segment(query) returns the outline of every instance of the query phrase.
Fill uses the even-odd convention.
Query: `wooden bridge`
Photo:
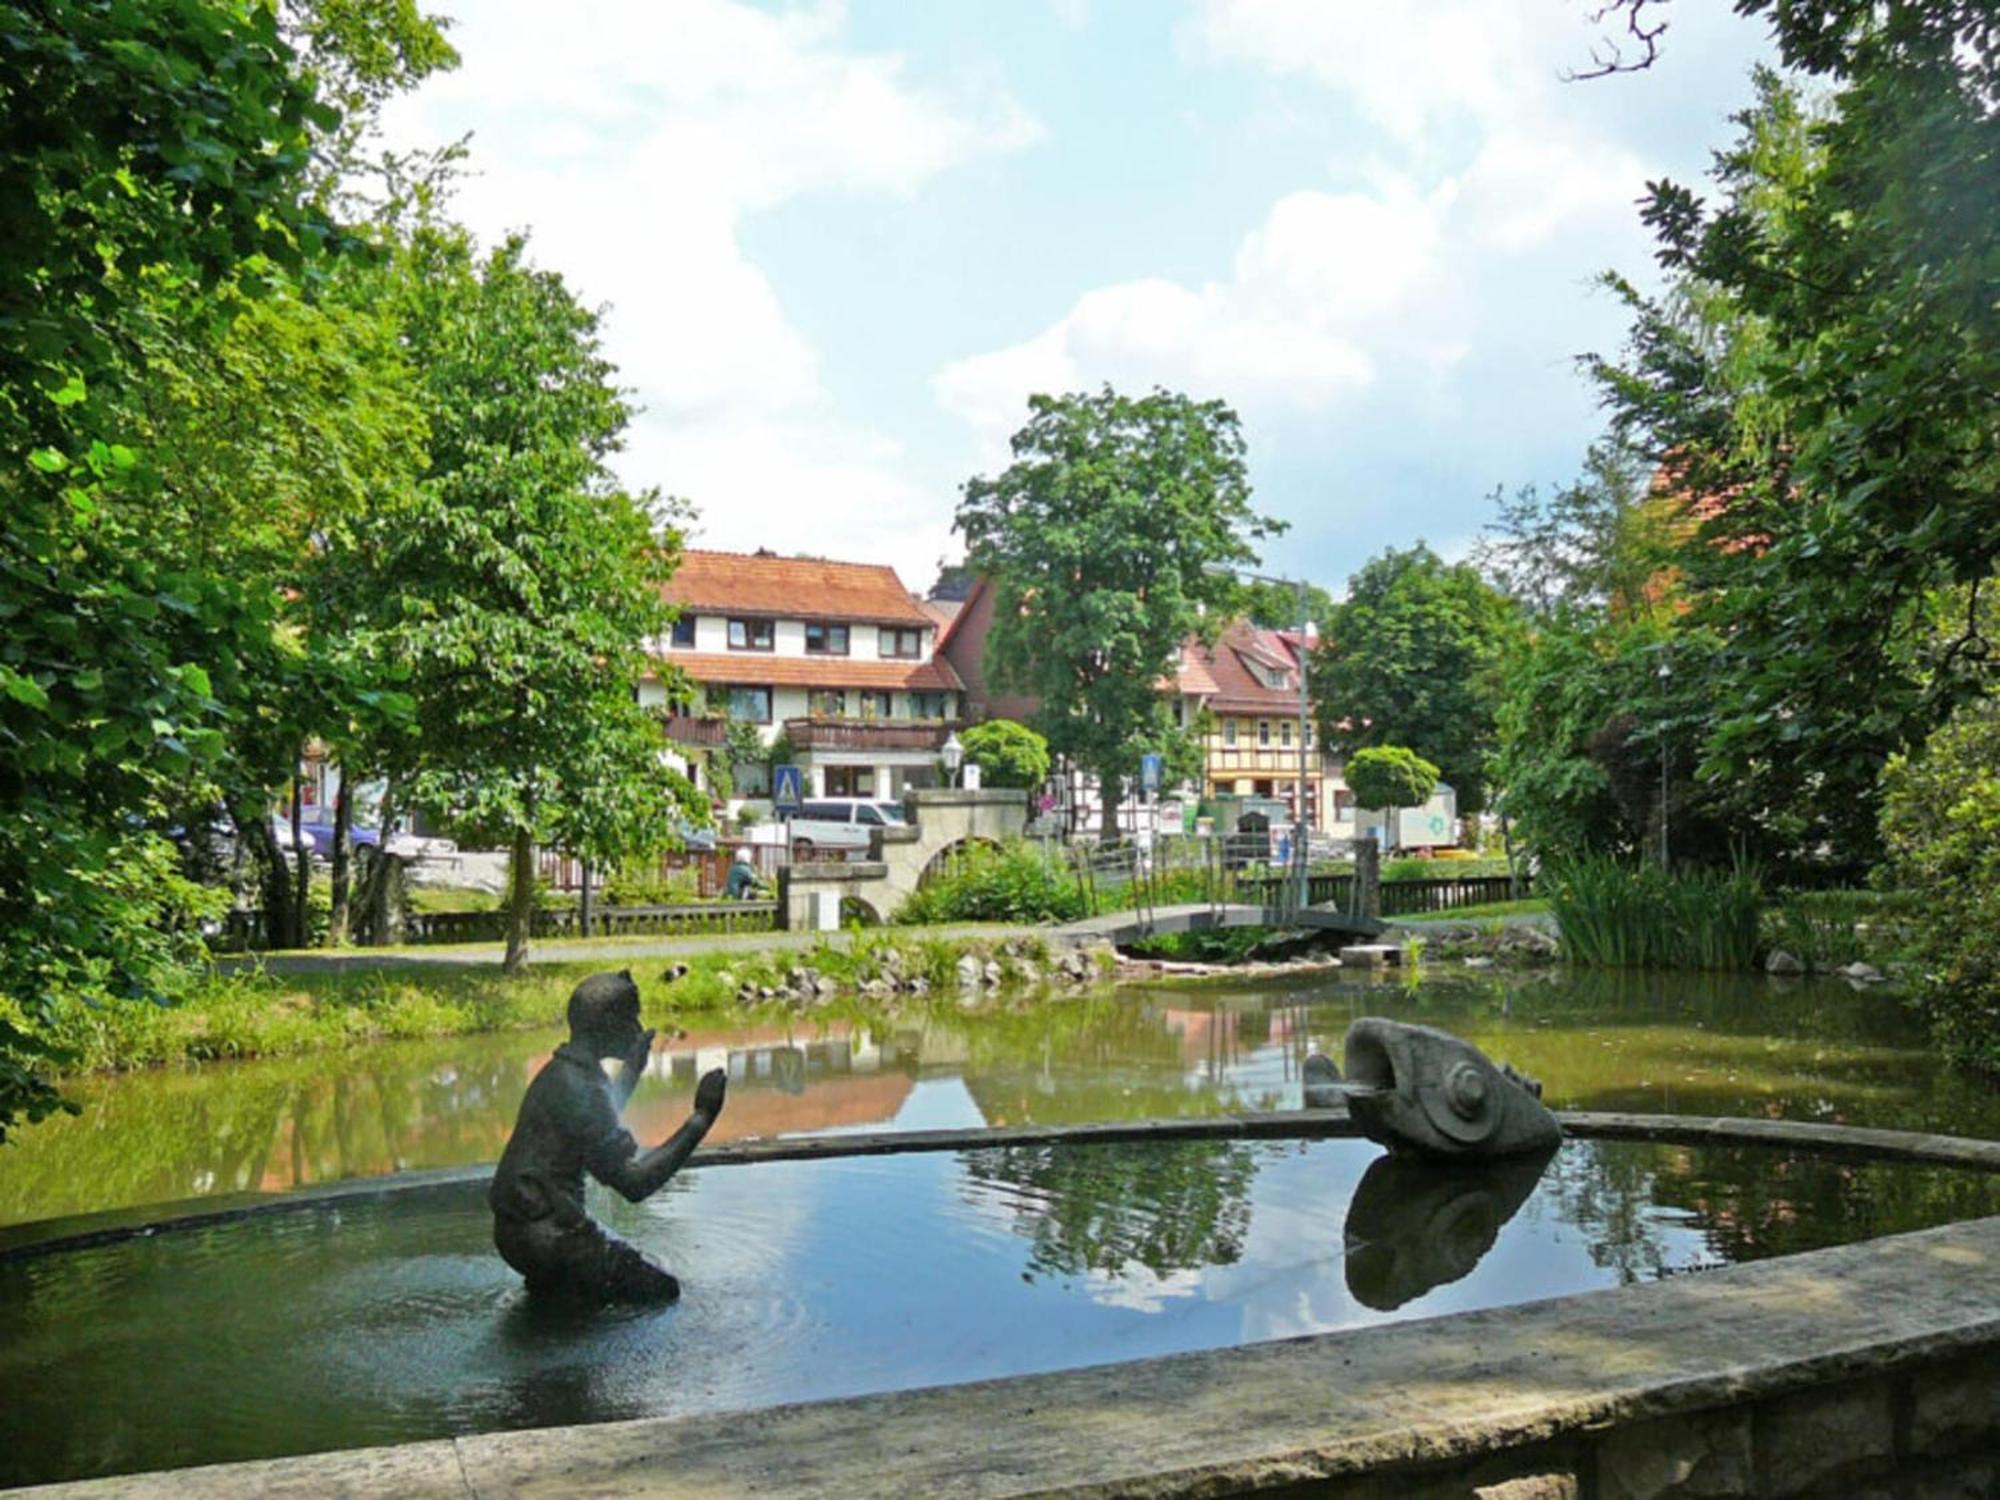
[[[1076,921],[1051,930],[1050,937],[1071,943],[1106,942],[1119,946],[1157,936],[1232,928],[1257,927],[1330,932],[1370,939],[1382,933],[1385,924],[1374,918],[1326,907],[1227,903],[1188,903],[1109,912]]]

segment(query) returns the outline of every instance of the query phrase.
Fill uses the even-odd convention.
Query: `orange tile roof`
[[[662,592],[668,602],[699,612],[933,627],[936,622],[915,602],[891,566],[692,550],[685,552]]]
[[[934,691],[963,691],[963,684],[949,663],[940,657],[927,661],[871,661],[832,657],[792,657],[759,652],[707,653],[670,650],[661,657],[699,683]]]

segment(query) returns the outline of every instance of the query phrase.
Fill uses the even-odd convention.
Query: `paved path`
[[[531,965],[604,959],[680,957],[709,953],[809,949],[822,939],[843,947],[853,939],[851,933],[765,931],[752,933],[708,934],[679,937],[630,937],[533,943],[529,957]],[[500,964],[504,955],[504,943],[485,943],[316,952],[289,952],[231,957],[218,961],[223,972],[236,972],[261,962],[267,973],[290,974],[383,969],[422,965],[467,967]],[[1006,938],[1036,935],[1054,938],[1054,930],[1025,924],[966,924],[866,930],[875,933],[891,933],[912,938]]]

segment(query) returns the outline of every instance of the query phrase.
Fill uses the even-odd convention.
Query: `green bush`
[[[2000,704],[1984,699],[1962,710],[1929,738],[1916,756],[1893,756],[1884,769],[1881,831],[1888,858],[1886,879],[1910,901],[1921,978],[1919,993],[1936,1038],[1950,1057],[2000,1073]]]
[[[607,877],[603,886],[601,898],[604,904],[620,906],[688,904],[700,900],[698,872],[691,868],[669,871],[662,873],[657,860],[640,859],[629,863]]]
[[[1359,807],[1373,810],[1422,806],[1431,797],[1440,776],[1437,766],[1406,747],[1382,745],[1356,751],[1347,762],[1343,775]]]
[[[963,921],[1058,922],[1076,920],[1086,914],[1085,892],[1072,872],[1059,861],[1045,862],[1039,847],[1022,841],[995,848],[981,845],[969,851],[956,865],[925,883],[900,909],[895,920],[905,924]]]
[[[968,762],[979,766],[984,786],[1032,790],[1040,787],[1049,775],[1051,759],[1047,740],[1038,732],[1013,720],[990,720],[968,728],[960,738]]]
[[[1827,971],[1856,961],[1881,959],[1886,950],[1900,946],[1908,923],[1902,911],[1903,903],[1883,892],[1843,889],[1789,894],[1767,914],[1766,931],[1770,947],[1788,951],[1813,971]]]
[[[1759,952],[1764,895],[1756,870],[1742,864],[1729,871],[1696,868],[1668,871],[1603,855],[1550,864],[1536,886],[1558,920],[1565,957],[1578,964],[1603,967],[1747,970],[1755,967]]]

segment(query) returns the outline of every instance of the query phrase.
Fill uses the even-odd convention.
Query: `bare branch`
[[[1646,70],[1658,59],[1661,38],[1670,24],[1663,16],[1648,24],[1648,8],[1664,7],[1670,0],[1610,0],[1591,11],[1589,18],[1594,25],[1603,25],[1613,17],[1622,15],[1624,19],[1624,38],[1608,34],[1590,47],[1592,67],[1585,71],[1564,70],[1564,81],[1585,81],[1612,75]],[[1627,59],[1625,46],[1637,46],[1637,56]]]

